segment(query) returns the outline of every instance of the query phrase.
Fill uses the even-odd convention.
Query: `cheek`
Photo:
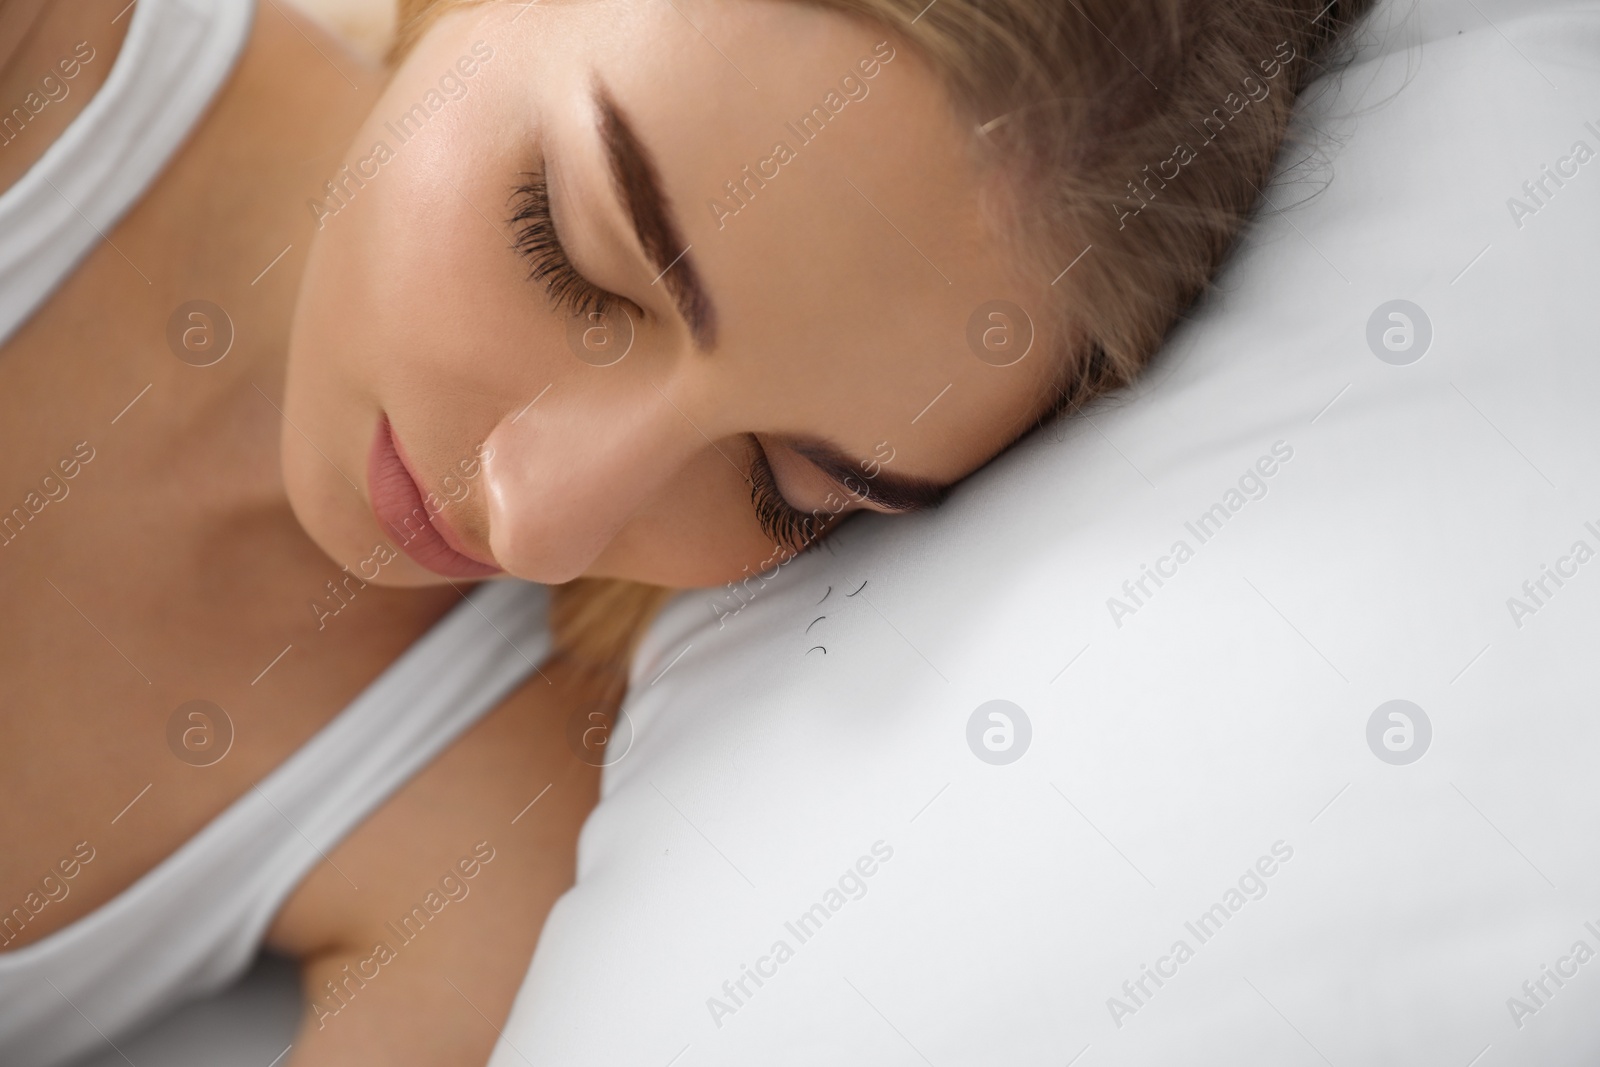
[[[504,412],[524,403],[550,382],[548,365],[562,344],[562,324],[552,316],[494,222],[505,214],[505,192],[519,164],[498,157],[493,141],[478,129],[494,117],[473,112],[480,100],[470,96],[452,104],[454,111],[399,146],[374,177],[352,190],[336,215],[326,218],[312,245],[292,331],[286,414],[358,484],[364,484],[365,454],[379,410],[387,412],[414,437],[445,442],[482,441]],[[460,455],[433,456],[424,451],[425,460],[450,467]],[[369,128],[356,143],[376,137]]]
[[[483,391],[506,386],[522,360],[555,337],[531,287],[521,285],[513,253],[484,216],[500,213],[500,199],[487,191],[488,178],[455,171],[450,161],[420,150],[395,158],[319,235],[302,295],[300,314],[307,327],[301,336],[329,374],[353,386],[423,390],[441,387]]]
[[[296,317],[296,349],[290,357],[305,366],[303,378],[336,393],[385,405],[410,397],[444,406],[440,388],[465,395],[517,396],[530,358],[561,338],[508,241],[509,194],[518,174],[530,169],[540,150],[530,117],[536,106],[527,89],[532,73],[544,85],[552,72],[527,70],[496,21],[477,8],[444,19],[425,37],[388,84],[312,212],[319,220]],[[473,60],[470,79],[455,73],[464,57]],[[442,79],[464,90],[454,97],[439,91]]]

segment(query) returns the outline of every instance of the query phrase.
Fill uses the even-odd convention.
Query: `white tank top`
[[[75,119],[20,180],[0,196],[0,345],[5,341],[135,203],[189,133],[230,72],[248,36],[255,7],[254,0],[139,0],[108,79]],[[0,101],[16,127],[12,108],[26,101]],[[19,141],[31,135],[24,123],[14,137]]]
[[[101,1046],[181,1001],[218,990],[247,969],[271,920],[302,879],[345,835],[527,677],[549,651],[546,588],[518,581],[493,581],[478,587],[296,753],[128,889],[73,924],[20,949],[0,953],[0,1066],[49,1067]],[[0,345],[38,307],[144,192],[196,123],[228,76],[249,35],[255,0],[139,0],[108,80],[62,135],[15,185],[0,195]]]

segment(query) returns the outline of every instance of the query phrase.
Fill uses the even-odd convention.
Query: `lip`
[[[430,514],[424,503],[422,490],[400,450],[386,414],[381,414],[369,453],[368,488],[373,513],[379,524],[409,558],[435,574],[450,578],[478,578],[500,573],[499,566],[464,552],[459,539],[439,514]]]

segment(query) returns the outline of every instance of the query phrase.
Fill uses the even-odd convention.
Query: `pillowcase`
[[[598,806],[582,833],[577,885],[556,905],[492,1062],[578,1065],[1337,1064],[1575,1065],[1600,1063],[1600,722],[1595,647],[1600,641],[1600,396],[1594,253],[1600,222],[1600,11],[1574,3],[1464,1],[1379,9],[1368,46],[1309,116],[1327,134],[1331,181],[1279,183],[1215,290],[1134,387],[1034,436],[968,481],[933,515],[853,518],[832,542],[739,591],[687,591],[670,604],[643,643]]]

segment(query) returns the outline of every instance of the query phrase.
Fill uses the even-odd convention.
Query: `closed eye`
[[[781,494],[768,458],[758,439],[751,435],[751,457],[749,473],[752,503],[762,530],[776,542],[799,553],[817,542],[830,524],[833,515],[803,512],[788,502]]]
[[[548,186],[545,176],[541,173],[527,174],[511,195],[513,214],[509,222],[515,234],[514,248],[529,262],[529,279],[543,287],[553,309],[577,317],[602,315],[619,305],[625,305],[641,318],[644,314],[637,304],[595,285],[582,275],[572,263],[560,238],[551,209]]]

